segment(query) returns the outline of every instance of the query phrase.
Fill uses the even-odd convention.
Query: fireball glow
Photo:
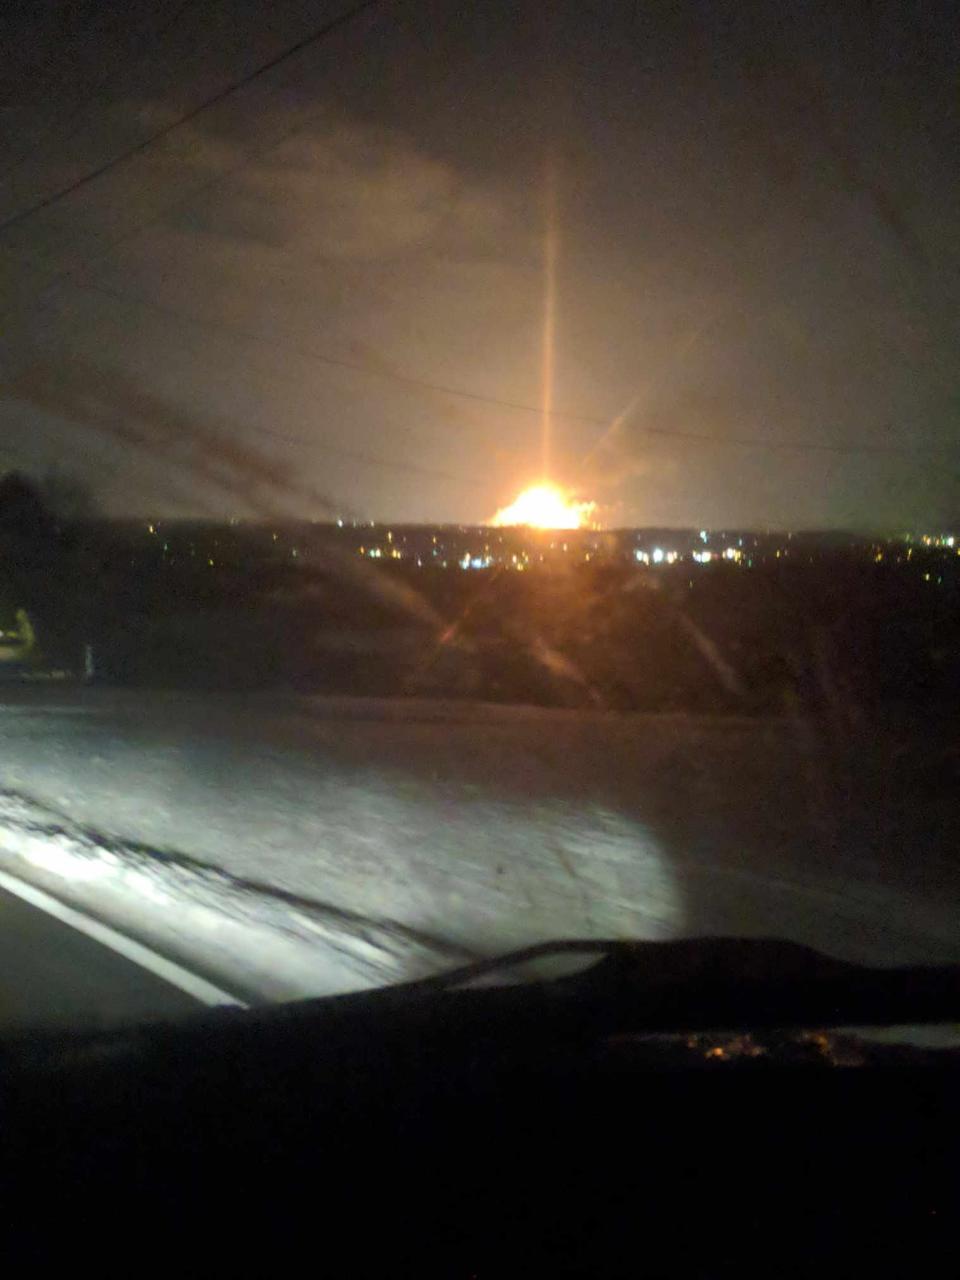
[[[588,525],[595,508],[595,503],[575,501],[560,489],[548,484],[540,484],[531,487],[522,492],[512,504],[498,511],[491,522],[494,526],[527,526],[544,529],[576,529]]]

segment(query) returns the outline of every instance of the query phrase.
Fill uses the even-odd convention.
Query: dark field
[[[960,704],[960,560],[954,550],[792,535],[789,556],[774,554],[775,535],[757,539],[749,560],[696,563],[687,549],[673,565],[633,563],[632,530],[615,535],[509,534],[498,555],[509,562],[509,538],[535,550],[523,573],[501,561],[475,571],[460,569],[458,545],[443,568],[407,547],[407,540],[468,539],[471,531],[407,530],[402,558],[370,561],[355,544],[383,532],[286,527],[276,536],[262,527],[167,526],[152,533],[103,522],[40,539],[4,538],[7,598],[25,604],[38,627],[37,667],[81,674],[87,645],[92,653],[95,681],[119,686],[208,689],[273,689],[375,696],[432,696],[554,706],[758,714],[812,712],[852,717],[898,706],[947,713]],[[504,539],[504,534],[476,531],[476,537]],[[560,539],[570,539],[571,554],[561,554]]]

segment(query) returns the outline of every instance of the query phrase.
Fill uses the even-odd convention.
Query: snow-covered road
[[[10,690],[0,701],[0,865],[252,993],[275,998],[345,989],[434,971],[464,959],[562,935],[663,937],[715,933],[785,936],[851,959],[880,963],[960,959],[960,875],[951,747],[935,734],[816,728],[802,722],[609,715],[483,706],[169,695]]]

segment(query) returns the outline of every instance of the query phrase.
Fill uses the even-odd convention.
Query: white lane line
[[[206,1005],[247,1007],[243,1001],[138,942],[64,904],[42,890],[0,870],[0,887],[110,949]]]

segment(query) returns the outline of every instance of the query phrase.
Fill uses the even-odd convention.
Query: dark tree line
[[[97,514],[97,505],[92,489],[82,478],[54,467],[34,478],[17,471],[10,471],[0,476],[0,533],[17,533],[23,536],[43,535],[59,523],[92,518]]]
[[[89,611],[91,583],[88,575],[77,572],[73,525],[96,513],[96,504],[89,486],[81,478],[53,469],[35,478],[13,470],[0,476],[0,609],[6,617],[24,609],[37,636],[37,657],[41,662],[75,667],[78,647],[90,625],[84,611]]]

